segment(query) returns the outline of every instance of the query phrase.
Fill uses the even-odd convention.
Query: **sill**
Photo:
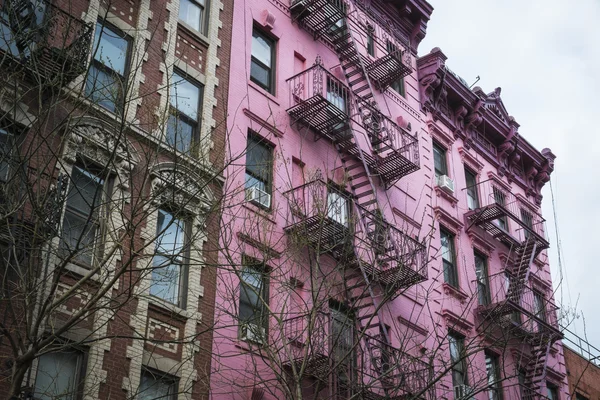
[[[273,215],[274,213],[273,208],[274,210],[273,204],[271,204],[271,208],[269,209],[259,206],[249,201],[245,201],[241,206],[263,217],[268,220],[274,224],[276,223],[276,222]]]
[[[437,197],[441,197],[450,202],[451,206],[455,208],[459,200],[451,193],[447,191],[436,185],[434,189],[437,195]]]
[[[461,304],[464,304],[469,297],[469,295],[464,292],[459,288],[451,285],[447,283],[443,283],[442,286],[443,289],[445,294],[453,297],[459,300]]]
[[[154,307],[159,312],[163,313],[167,312],[171,316],[176,315],[182,318],[187,319],[192,318],[192,313],[172,303],[166,301],[155,296],[149,295],[149,307]]]
[[[210,45],[210,40],[203,34],[188,24],[181,20],[178,20],[178,26],[182,28],[187,33],[193,36],[194,37],[204,45],[207,47],[211,46]]]
[[[280,104],[279,100],[277,98],[274,94],[272,94],[257,84],[250,80],[248,80],[248,85],[252,88],[272,101],[277,105],[279,106]]]

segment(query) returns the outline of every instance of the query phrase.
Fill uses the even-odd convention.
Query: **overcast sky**
[[[600,159],[600,138],[597,120],[600,116],[600,0],[561,1],[555,0],[429,0],[435,9],[427,27],[427,36],[418,48],[421,55],[428,53],[433,47],[440,47],[448,58],[447,65],[471,84],[479,74],[481,80],[477,83],[487,94],[500,85],[504,104],[520,125],[519,133],[540,150],[548,146],[557,156],[552,182],[562,255],[562,266],[558,263],[557,235],[554,225],[552,198],[549,184],[545,186],[543,207],[551,242],[551,267],[557,298],[564,305],[572,307],[582,316],[570,327],[581,336],[586,335],[589,342],[600,349],[600,268],[597,263],[600,247],[600,169],[595,168]],[[582,325],[585,317],[585,332]]]

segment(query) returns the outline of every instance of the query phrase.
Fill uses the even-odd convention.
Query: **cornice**
[[[438,198],[442,198],[449,202],[453,209],[454,208],[455,208],[459,200],[452,194],[448,192],[439,186],[435,185],[434,190]]]
[[[507,191],[509,193],[511,193],[511,186],[507,182],[503,181],[501,177],[492,171],[488,171],[488,178],[491,180],[503,189]]]
[[[461,221],[456,218],[440,207],[434,207],[434,214],[437,221],[447,229],[451,231],[452,233],[456,235],[460,232],[464,225]]]
[[[428,131],[432,138],[447,148],[450,148],[455,141],[455,138],[442,130],[434,121],[428,119],[427,123]]]
[[[462,316],[459,315],[448,309],[444,309],[441,311],[441,315],[445,320],[448,327],[449,328],[458,332],[466,336],[473,330],[474,324],[467,320]]]
[[[259,116],[250,110],[244,107],[243,112],[248,118],[257,123],[271,133],[277,137],[283,137],[284,133],[280,130],[276,128],[276,126],[272,123],[270,123]]]
[[[494,244],[478,234],[474,229],[470,229],[467,233],[471,241],[474,248],[485,255],[490,257],[496,248]]]
[[[463,147],[459,147],[458,150],[461,158],[464,164],[479,175],[485,165],[480,161],[467,150]]]
[[[460,289],[449,284],[444,282],[442,285],[443,291],[445,295],[448,295],[454,297],[459,300],[460,303],[464,305],[469,297],[469,295]]]

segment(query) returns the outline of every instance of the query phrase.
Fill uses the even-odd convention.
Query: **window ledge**
[[[242,206],[247,209],[263,217],[268,220],[274,224],[276,223],[276,222],[273,216],[273,211],[274,207],[272,203],[271,205],[271,209],[268,210],[256,205],[250,201],[244,201],[243,205]]]
[[[439,186],[435,185],[434,189],[437,195],[437,197],[439,197],[443,198],[449,202],[453,208],[455,208],[459,200],[451,193],[443,189]]]
[[[210,42],[209,38],[205,36],[205,35],[198,31],[188,24],[181,20],[178,20],[178,23],[179,27],[183,28],[186,32],[187,33],[191,35],[197,39],[204,45],[208,48],[210,46]]]
[[[190,319],[194,314],[174,304],[168,302],[155,296],[149,295],[149,305],[155,308],[160,312],[168,312],[169,316],[175,315],[180,317],[184,319]],[[201,317],[198,313],[199,320]]]
[[[442,286],[443,289],[445,294],[454,297],[459,300],[461,304],[465,304],[466,301],[469,297],[469,295],[461,290],[461,289],[453,286],[447,283],[443,283]]]
[[[278,105],[279,107],[280,103],[276,96],[270,93],[261,87],[250,80],[248,80],[248,85],[255,90],[266,97],[277,105]]]

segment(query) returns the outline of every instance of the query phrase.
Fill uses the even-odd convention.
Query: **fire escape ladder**
[[[550,334],[543,334],[537,338],[535,342],[532,343],[532,348],[531,353],[532,357],[527,368],[527,372],[531,386],[532,391],[535,392],[539,390],[543,385],[542,384],[546,378],[548,357],[553,343],[553,336]]]
[[[523,245],[519,247],[516,251],[517,262],[514,271],[514,275],[512,278],[508,289],[507,298],[517,304],[519,305],[524,288],[529,279],[530,270],[530,266],[536,256],[537,243],[534,237],[530,236]]]

